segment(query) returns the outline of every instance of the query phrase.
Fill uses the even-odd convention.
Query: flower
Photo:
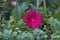
[[[10,0],[10,3],[12,6],[16,6],[16,1]]]
[[[34,9],[32,10],[28,10],[28,12],[24,15],[23,19],[24,17],[24,21],[28,27],[32,28],[36,29],[34,28],[39,28],[40,27],[42,22],[43,22],[44,18],[43,20],[43,15],[39,12],[38,12]]]

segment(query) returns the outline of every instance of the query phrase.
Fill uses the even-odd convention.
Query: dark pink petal
[[[40,27],[42,22],[43,22],[44,19],[42,14],[41,13],[36,11],[37,10],[28,10],[28,11],[24,16],[24,20],[27,26],[33,28],[39,28]]]

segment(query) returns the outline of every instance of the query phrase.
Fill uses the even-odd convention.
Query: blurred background
[[[51,39],[50,40],[60,40],[60,0],[0,0],[0,40],[35,40],[35,38],[32,37],[34,34],[28,33],[31,32],[32,29],[29,28],[26,28],[26,26],[25,23],[23,22],[23,16],[29,9],[35,9],[41,12],[44,16],[45,17],[45,20],[42,26],[42,28],[41,29],[46,33],[43,34],[43,36],[40,36],[40,39],[39,39],[39,36],[36,37],[36,40],[47,40],[47,34],[50,34],[51,35]],[[27,34],[29,35],[27,37],[31,35],[32,38],[29,39],[28,37],[27,39],[23,39],[24,37],[23,37],[24,34],[26,36]],[[50,29],[47,29],[47,25],[46,24],[49,24],[50,27]],[[46,14],[48,19],[48,23],[46,23]],[[44,12],[46,7],[46,13]],[[36,32],[38,31],[39,32],[42,30],[39,31],[38,29],[37,31],[35,30]],[[45,35],[44,39],[42,39],[43,37]],[[28,32],[26,33],[26,29]],[[46,31],[50,31],[50,33]],[[22,34],[22,36],[18,36]],[[34,30],[33,30],[33,33],[34,33]],[[20,37],[22,38],[20,39]],[[24,26],[22,27],[22,26]],[[14,35],[12,36],[12,35]],[[44,2],[45,2],[45,3]],[[44,5],[45,5],[45,6]],[[21,30],[22,30],[22,31]],[[23,32],[23,33],[22,32]],[[43,32],[42,32],[43,33]],[[26,33],[26,34],[25,33]],[[35,37],[35,36],[34,36]]]

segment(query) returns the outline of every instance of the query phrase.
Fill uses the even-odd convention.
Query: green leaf
[[[60,20],[60,12],[55,12],[53,16],[59,20]]]
[[[48,20],[49,24],[53,27],[52,28],[55,32],[53,33],[57,33],[60,34],[59,30],[60,32],[60,21],[59,21],[55,18],[54,17],[50,17]]]

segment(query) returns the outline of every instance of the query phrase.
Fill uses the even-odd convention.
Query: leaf
[[[48,20],[49,24],[54,27],[51,28],[56,32],[54,33],[56,33],[60,34],[59,30],[60,32],[60,21],[53,17],[50,17]]]
[[[21,39],[24,40],[22,39],[27,40],[34,40],[34,38],[32,34],[32,33],[25,31],[24,31],[21,36]]]
[[[18,20],[19,17],[18,16],[17,8],[15,7],[12,12],[13,16],[15,20]]]
[[[60,10],[59,12],[55,12],[53,16],[54,17],[58,19],[59,21],[60,19]]]
[[[41,4],[43,1],[44,0],[37,0],[36,4],[37,2],[37,10]]]
[[[1,31],[0,34],[0,38],[4,37],[1,35],[3,35]]]
[[[52,3],[56,5],[59,5],[60,4],[60,0],[51,0]]]

